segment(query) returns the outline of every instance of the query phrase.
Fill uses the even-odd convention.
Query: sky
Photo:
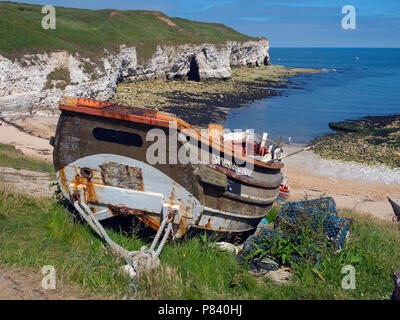
[[[221,22],[240,32],[253,36],[265,36],[270,42],[270,47],[400,47],[400,0],[266,0],[124,0],[73,0],[69,1],[63,0],[32,0],[17,1],[18,2],[91,9],[142,9],[162,11],[171,17],[179,17],[206,22]],[[347,15],[341,13],[344,5],[352,5],[355,9],[356,24],[354,29],[342,29],[342,19]]]

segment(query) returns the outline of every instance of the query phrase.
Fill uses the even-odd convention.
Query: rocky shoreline
[[[254,67],[240,67],[232,69],[232,75],[230,79],[222,80],[216,79],[204,81],[171,80],[169,81],[157,80],[150,82],[139,82],[119,85],[114,100],[115,102],[132,106],[152,108],[175,114],[189,123],[198,127],[206,127],[210,123],[224,123],[231,108],[235,108],[272,96],[279,95],[282,89],[294,84],[289,78],[302,73],[319,73],[323,70],[300,68],[288,68],[277,65]]]
[[[333,122],[328,125],[335,133],[329,134],[315,138],[312,143],[322,143],[314,151],[322,157],[333,160],[352,161],[368,165],[385,165],[392,168],[396,168],[400,167],[400,115],[388,115],[386,116],[369,116],[361,118],[357,120],[350,120],[339,122]]]
[[[122,83],[118,85],[115,95],[112,100],[118,103],[139,107],[156,109],[175,114],[192,125],[200,128],[207,127],[209,123],[224,123],[231,109],[243,106],[257,100],[281,94],[281,89],[289,87],[298,87],[291,78],[303,73],[317,73],[323,71],[316,69],[292,68],[274,65],[254,67],[244,66],[232,69],[232,77],[228,79],[214,79],[197,81],[181,80],[160,80],[143,81],[132,83]],[[21,110],[15,110],[11,112],[0,112],[0,119],[31,135],[46,139],[54,135],[59,113],[58,110],[37,110],[29,114]]]

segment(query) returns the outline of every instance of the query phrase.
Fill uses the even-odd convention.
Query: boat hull
[[[157,129],[169,136],[171,129],[161,126],[135,122],[63,110],[58,123],[54,144],[54,164],[61,189],[64,195],[72,202],[80,185],[85,187],[85,198],[100,221],[121,214],[134,214],[156,231],[168,212],[174,211],[174,232],[178,238],[184,235],[189,228],[209,230],[219,234],[230,235],[254,230],[260,221],[271,208],[278,195],[282,177],[280,167],[254,166],[250,175],[237,174],[238,169],[242,173],[246,165],[232,166],[211,161],[205,164],[193,161],[185,164],[167,161],[177,157],[171,151],[170,140],[166,140],[165,155],[166,163],[150,163],[148,153],[155,143],[146,136],[150,130]],[[189,143],[177,140],[177,150],[199,148],[199,143],[192,139]],[[209,159],[215,158],[215,150],[208,146],[205,151]],[[224,152],[218,149],[218,158],[224,158]]]

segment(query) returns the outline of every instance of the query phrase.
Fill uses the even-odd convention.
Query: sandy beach
[[[285,159],[286,173],[287,179],[291,192],[289,200],[293,201],[316,198],[323,196],[332,196],[339,207],[352,209],[369,214],[387,221],[391,221],[394,215],[391,207],[387,200],[387,196],[391,194],[400,194],[400,185],[395,181],[400,181],[400,172],[386,167],[370,167],[359,164],[343,163],[323,159],[311,151],[306,151]],[[23,127],[32,134],[27,133],[12,125],[1,121],[0,132],[0,143],[13,145],[27,155],[48,162],[52,162],[52,148],[49,144],[48,140],[34,135],[49,136],[54,135],[57,117],[43,117],[37,116],[31,119],[20,120],[18,126]],[[284,150],[287,155],[303,146],[292,144],[284,146]],[[48,180],[43,180],[42,186],[44,193],[48,193]],[[3,175],[12,173],[3,170]]]
[[[306,198],[316,198],[322,196],[332,196],[339,207],[344,208],[356,209],[357,211],[367,213],[387,221],[391,221],[394,214],[392,209],[387,199],[388,195],[400,193],[400,185],[395,182],[397,177],[400,177],[400,172],[386,167],[369,167],[364,165],[353,163],[341,163],[337,161],[325,160],[311,151],[306,151],[283,160],[286,166],[287,181],[290,187],[291,193],[289,200],[294,201]],[[285,153],[289,153],[300,148],[300,146],[284,146]]]
[[[36,116],[32,118],[22,118],[15,121],[15,125],[13,125],[4,121],[0,120],[0,143],[13,145],[17,149],[23,152],[27,156],[48,162],[52,162],[52,155],[53,149],[49,142],[49,137],[54,135],[56,127],[54,123],[57,123],[58,118],[54,117],[53,118]]]

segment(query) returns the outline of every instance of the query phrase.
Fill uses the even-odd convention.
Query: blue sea
[[[308,142],[314,137],[331,132],[328,123],[334,121],[340,121],[348,119],[357,119],[362,116],[377,115],[400,114],[400,48],[307,48],[270,48],[271,64],[298,67],[325,69],[325,72],[318,74],[307,74],[289,78],[293,83],[286,89],[282,89],[280,96],[273,96],[236,109],[232,109],[225,124],[228,129],[255,129],[256,133],[269,132],[270,137],[286,141],[290,135],[293,142],[302,143]]]

